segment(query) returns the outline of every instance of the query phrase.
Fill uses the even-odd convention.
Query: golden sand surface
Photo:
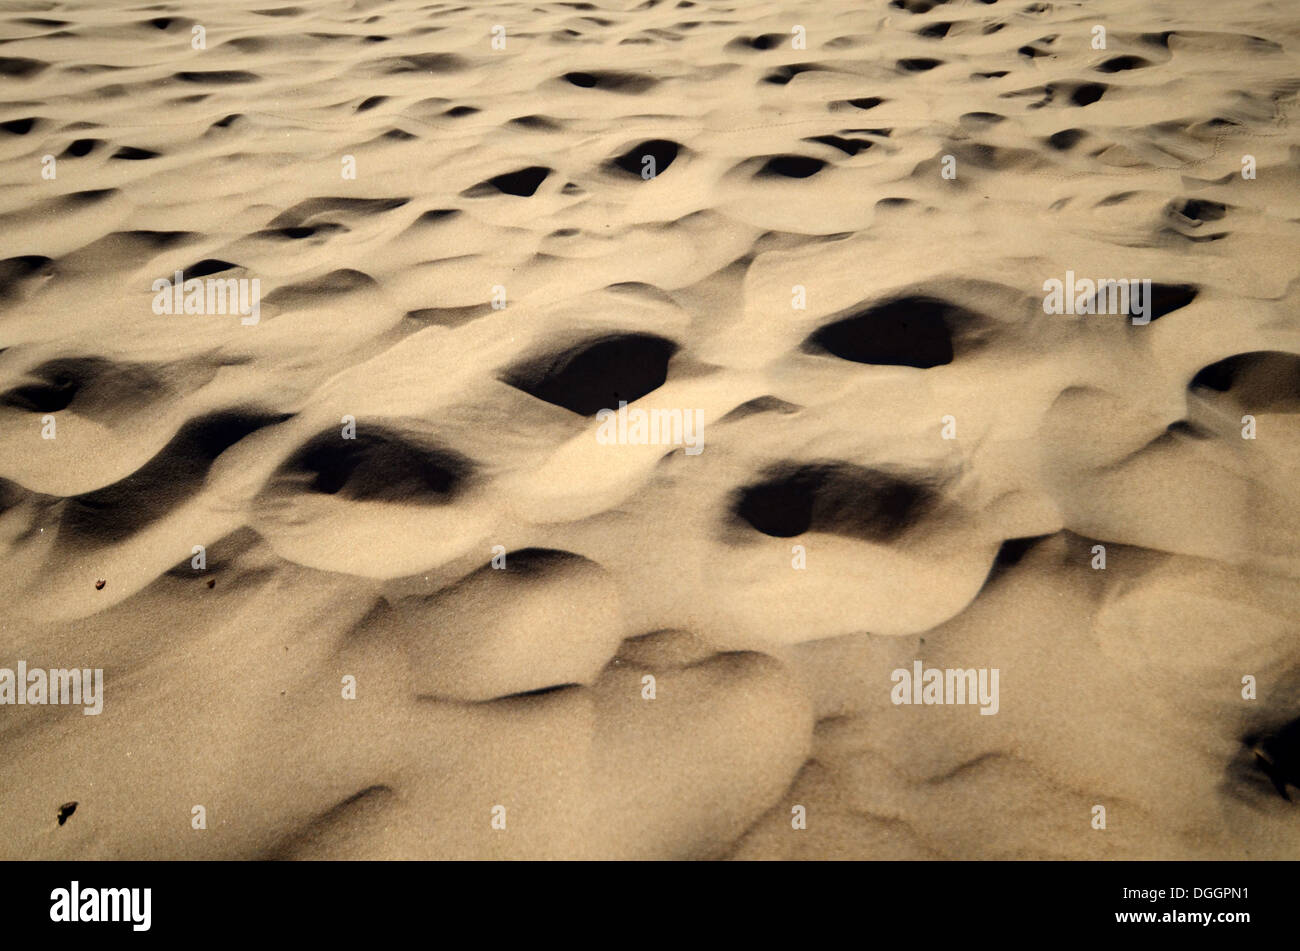
[[[1085,858],[1293,858],[1300,854],[1300,649],[1300,415],[1300,10],[1292,0],[643,0],[435,3],[424,0],[25,0],[0,6],[0,668],[102,670],[102,707],[7,701],[0,670],[0,856],[7,858]],[[1146,321],[1113,313],[1045,313],[1046,283],[1070,279],[1148,281]],[[916,666],[997,674],[997,703],[896,703]],[[213,285],[256,292],[256,312],[208,312]]]

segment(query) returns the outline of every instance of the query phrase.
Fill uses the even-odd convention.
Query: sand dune
[[[103,669],[102,713],[47,703],[0,703],[0,854],[7,858],[1295,858],[1300,770],[1300,517],[1294,476],[1300,466],[1300,17],[1284,0],[1078,0],[427,2],[420,0],[202,0],[135,5],[45,0],[0,4],[0,647],[0,668]],[[893,672],[925,668],[998,671],[997,706],[895,703]],[[1045,282],[1148,280],[1145,320],[1115,311],[1045,313]],[[253,298],[211,313],[212,287]]]

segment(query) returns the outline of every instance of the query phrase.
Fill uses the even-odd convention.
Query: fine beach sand
[[[1300,12],[1291,0],[914,0],[483,2],[276,0],[138,3],[27,0],[0,7],[0,667],[103,668],[103,713],[52,705],[0,705],[0,858],[1277,859],[1300,854],[1300,744],[1300,489]],[[1044,281],[1078,277],[1151,279],[1155,319],[1043,313]],[[999,707],[892,704],[891,671],[925,667],[999,670]],[[153,281],[185,276],[260,281],[260,316],[154,313]],[[704,447],[601,444],[596,408],[698,410]]]

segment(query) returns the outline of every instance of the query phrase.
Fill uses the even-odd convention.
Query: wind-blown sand
[[[103,707],[0,705],[0,855],[7,858],[1294,858],[1300,851],[1294,784],[1300,782],[1300,592],[1300,281],[1300,16],[1288,0],[1098,2],[625,0],[469,4],[231,0],[140,5],[37,1],[0,4],[0,666],[104,668]],[[1077,276],[1152,280],[1156,319],[1043,313],[1044,280]],[[260,317],[153,313],[153,286],[175,273],[260,281]],[[1000,671],[999,707],[893,704],[891,671],[925,666]],[[698,410],[704,447],[602,444],[597,408]]]

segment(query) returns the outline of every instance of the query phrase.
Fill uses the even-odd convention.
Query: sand
[[[0,3],[0,668],[103,669],[102,713],[69,704],[0,704],[0,855],[5,858],[1258,859],[1299,855],[1300,734],[1300,520],[1295,477],[1300,460],[1300,16],[1287,0],[745,2],[725,0],[460,3],[233,0],[144,4]],[[1045,284],[1077,278],[1151,281],[1149,323],[1118,313],[1045,313]],[[998,671],[997,705],[896,703],[894,677],[921,668]],[[258,313],[167,313],[155,281],[257,280]]]

